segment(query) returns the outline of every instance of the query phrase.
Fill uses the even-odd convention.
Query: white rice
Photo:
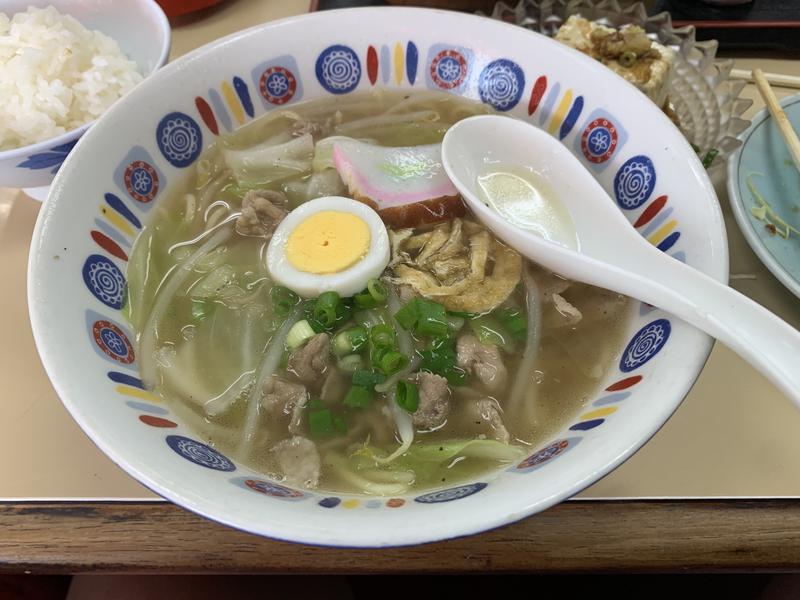
[[[27,12],[15,14],[12,19],[0,11],[0,150],[12,149],[57,136],[96,119],[118,99],[143,79],[136,64],[123,54],[116,41],[97,31],[89,31],[75,19],[50,6],[44,9],[29,8]]]

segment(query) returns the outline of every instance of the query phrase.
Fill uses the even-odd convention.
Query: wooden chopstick
[[[800,77],[790,75],[774,73],[764,73],[765,79],[773,86],[797,89],[800,89]],[[751,71],[743,69],[732,69],[729,76],[733,79],[744,80],[750,82],[754,82]]]
[[[796,167],[800,172],[800,141],[789,120],[786,114],[780,105],[763,72],[759,68],[752,71],[753,79],[759,92],[767,105],[769,111],[777,124],[781,134],[792,157]]]

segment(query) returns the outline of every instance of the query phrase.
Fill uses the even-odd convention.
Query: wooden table
[[[4,505],[0,511],[0,572],[63,573],[99,572],[220,573],[244,573],[263,572],[286,574],[464,573],[469,574],[524,572],[550,573],[569,572],[668,572],[797,571],[800,567],[800,502],[791,500],[731,501],[570,501],[521,522],[480,535],[422,546],[376,550],[349,550],[303,546],[256,537],[208,522],[168,503],[29,503]]]
[[[719,345],[695,388],[668,425],[630,461],[574,500],[515,524],[476,536],[419,547],[360,551],[308,547],[265,539],[222,527],[155,498],[109,462],[78,431],[55,398],[35,356],[26,317],[24,267],[36,206],[15,191],[0,189],[0,275],[6,287],[0,319],[0,419],[7,427],[0,439],[0,456],[26,455],[33,445],[48,452],[26,462],[24,472],[14,470],[13,459],[0,463],[0,572],[52,573],[127,572],[420,573],[625,571],[629,572],[793,570],[800,569],[800,501],[785,497],[800,497],[800,417],[757,373]],[[237,0],[199,17],[175,23],[173,57],[224,34],[267,20],[307,11],[308,0]],[[757,280],[739,280],[733,285],[800,326],[800,304],[767,273],[743,241],[722,198],[730,238],[732,272],[757,273]],[[800,75],[799,62],[776,56],[742,59],[737,65]],[[748,88],[744,95],[755,99],[755,90]]]

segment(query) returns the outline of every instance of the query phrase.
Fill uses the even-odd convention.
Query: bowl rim
[[[197,501],[182,490],[164,485],[113,448],[112,442],[97,434],[93,419],[67,396],[59,398],[90,439],[115,463],[149,489],[188,510],[211,520],[239,530],[276,539],[320,546],[364,548],[404,546],[462,537],[490,530],[516,521],[552,506],[581,491],[624,462],[660,430],[679,406],[701,373],[713,345],[711,337],[696,331],[693,352],[697,358],[674,395],[674,399],[659,408],[641,434],[616,452],[615,456],[599,467],[594,467],[562,491],[539,499],[516,504],[511,511],[497,510],[477,520],[448,526],[443,523],[425,531],[415,528],[391,533],[354,535],[342,540],[341,534],[327,532],[309,527],[301,528],[273,522],[260,522],[247,525],[230,514],[211,513],[212,507]],[[461,15],[442,10],[400,7],[359,7],[299,15],[257,25],[229,35],[195,50],[163,69],[156,75],[166,78],[173,72],[212,50],[220,48],[254,32],[327,15],[358,12],[384,15],[390,11],[416,12],[421,16],[433,14],[459,19],[480,19],[473,15]],[[57,361],[54,348],[48,346],[42,323],[46,318],[42,310],[36,307],[37,290],[34,275],[45,258],[32,246],[29,264],[28,295],[31,318],[37,349],[56,390],[64,389],[63,372],[55,373]],[[702,175],[699,184],[709,193],[710,226],[719,232],[720,238],[711,241],[715,246],[715,259],[708,269],[709,275],[723,281],[727,275],[728,259],[727,242],[722,214],[714,189],[698,158],[691,152],[687,152],[689,171]],[[48,202],[41,213],[34,232],[34,239],[40,239],[55,203]],[[518,26],[494,21],[492,27],[509,27],[520,32]],[[685,148],[691,150],[687,141],[677,132],[676,137]],[[575,50],[564,49],[574,53],[578,60],[591,61]],[[674,128],[663,114],[653,117]],[[61,187],[60,181],[66,171],[58,174],[54,183],[57,188]],[[632,85],[619,78],[622,85]],[[66,161],[77,160],[73,154]],[[92,137],[91,133],[78,144]],[[539,35],[527,31],[526,35]]]
[[[765,107],[756,113],[747,129],[738,136],[742,143],[729,160],[727,171],[727,187],[729,203],[739,229],[750,247],[762,263],[780,283],[788,289],[791,293],[800,298],[800,280],[792,276],[789,272],[764,244],[750,220],[750,213],[745,207],[745,202],[739,186],[739,178],[743,153],[750,139],[758,127],[771,117],[769,110]],[[783,108],[800,103],[800,92],[786,97],[780,100],[779,104]]]
[[[4,150],[0,150],[0,162],[33,154],[62,145],[77,137],[81,136],[95,123],[103,116],[97,118],[56,136],[18,147]],[[161,50],[157,59],[150,70],[146,73],[142,73],[143,81],[166,64],[168,60],[172,42],[172,30],[167,17],[160,5],[154,0],[136,0],[148,11],[154,16],[158,24],[162,39]]]

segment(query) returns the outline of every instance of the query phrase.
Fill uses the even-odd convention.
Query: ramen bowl
[[[30,258],[29,300],[36,345],[56,390],[73,417],[103,451],[133,477],[163,497],[208,518],[248,532],[301,543],[355,547],[407,545],[472,534],[521,519],[568,498],[611,471],[645,443],[675,411],[697,377],[712,347],[710,338],[656,308],[634,302],[619,355],[584,408],[560,432],[505,469],[463,484],[393,497],[353,495],[290,487],[236,462],[204,442],[142,384],[133,335],[124,317],[127,261],[134,238],[172,187],[179,186],[202,151],[222,134],[274,109],[307,100],[375,89],[439,90],[487,103],[500,112],[532,122],[560,139],[605,187],[633,227],[665,253],[723,281],[727,273],[727,246],[720,208],[703,167],[682,135],[643,94],[592,60],[545,37],[508,24],[469,15],[411,8],[364,8],[311,14],[256,27],[201,48],[153,75],[110,110],[78,143],[56,178],[37,225]]]

